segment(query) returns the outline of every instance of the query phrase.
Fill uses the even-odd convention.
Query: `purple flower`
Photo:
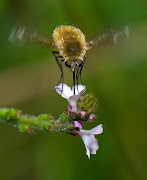
[[[87,113],[84,111],[81,111],[80,113],[82,117],[86,117],[85,116]]]
[[[85,145],[86,151],[86,153],[89,159],[90,159],[90,154],[96,154],[96,150],[97,151],[99,147],[98,145],[98,141],[95,137],[94,135],[97,135],[102,133],[103,132],[103,128],[101,123],[100,125],[99,125],[92,129],[91,130],[87,130],[81,129],[78,131],[74,131],[73,134],[75,135],[79,135],[82,139]]]
[[[68,111],[69,114],[69,111],[74,112],[78,111],[77,110],[77,104],[76,102],[84,92],[85,92],[86,88],[84,85],[78,84],[80,85],[75,85],[75,95],[74,92],[74,87],[73,85],[72,89],[66,84],[65,83],[61,84],[63,83],[59,84],[60,85],[56,86],[55,87],[56,92],[64,98],[68,100],[69,104]]]
[[[89,115],[89,120],[93,120],[96,116],[97,115],[94,115],[93,113]]]
[[[82,129],[82,123],[78,121],[74,121],[73,124],[74,128]]]

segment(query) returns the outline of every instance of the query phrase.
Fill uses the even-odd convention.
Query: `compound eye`
[[[78,62],[79,68],[82,64],[84,62],[81,60],[76,60],[77,64]]]
[[[81,60],[67,60],[65,63],[66,66],[70,68],[72,65],[74,61],[74,66],[78,65],[76,66],[80,67],[82,65],[83,61]]]
[[[70,60],[69,60],[65,62],[65,65],[70,68],[71,66],[72,61]]]

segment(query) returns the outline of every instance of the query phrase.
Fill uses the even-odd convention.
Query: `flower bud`
[[[94,113],[98,105],[98,99],[96,99],[94,95],[91,93],[87,94],[86,94],[80,97],[80,98],[77,102],[77,104],[79,111],[85,111],[89,114]]]

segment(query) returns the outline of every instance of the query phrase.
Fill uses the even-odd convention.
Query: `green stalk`
[[[27,115],[22,114],[21,111],[22,110],[11,108],[0,108],[0,122],[8,123],[13,125],[15,127],[21,132],[31,133],[35,131],[36,130],[40,130],[44,132],[49,132],[51,131],[63,133],[70,133],[73,129],[72,121],[69,118],[66,114],[67,113],[62,113],[60,117],[56,120],[54,118],[51,114],[41,114],[37,116]]]

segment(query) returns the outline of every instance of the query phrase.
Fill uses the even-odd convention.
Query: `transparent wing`
[[[15,43],[19,45],[24,45],[24,43],[33,43],[42,45],[50,47],[55,45],[53,45],[53,40],[46,35],[45,35],[41,33],[27,28],[23,26],[14,26],[11,30],[11,31],[9,35],[8,40],[13,43]]]
[[[130,39],[130,31],[128,26],[126,26],[122,29],[111,29],[107,30],[104,34],[98,36],[94,39],[91,41],[87,43],[87,48],[89,49],[95,46],[107,44],[111,43],[114,44],[118,44],[120,40],[121,41],[123,39]]]

